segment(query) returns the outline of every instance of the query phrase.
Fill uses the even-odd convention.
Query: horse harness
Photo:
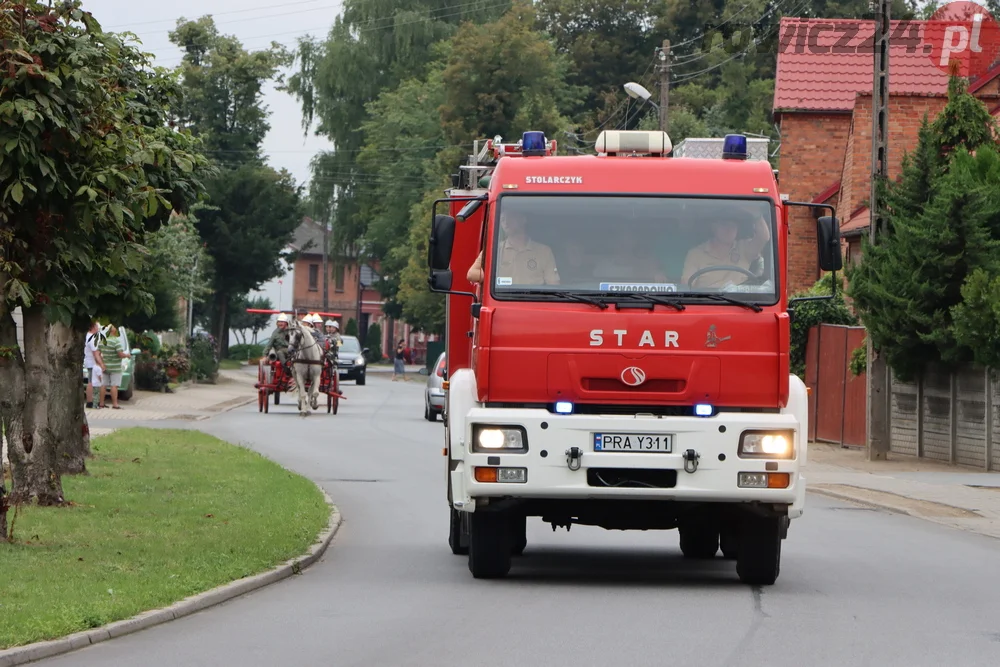
[[[322,366],[325,363],[322,357],[318,360],[311,360],[298,358],[298,352],[301,351],[297,348],[293,348],[288,350],[295,356],[290,360],[292,364],[296,363],[308,365],[318,365]],[[308,346],[300,350],[304,350],[319,346],[318,342],[315,340]]]

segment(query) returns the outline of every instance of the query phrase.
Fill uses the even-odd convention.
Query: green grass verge
[[[239,370],[246,363],[243,361],[232,359],[221,359],[220,362],[220,370]]]
[[[61,508],[22,507],[15,523],[15,544],[0,544],[0,649],[58,637],[136,615],[147,610],[164,607],[186,597],[271,568],[306,551],[329,520],[329,510],[319,489],[311,482],[253,452],[196,431],[129,428],[92,440],[94,459],[88,463],[90,476],[63,478],[64,492],[74,506]]]

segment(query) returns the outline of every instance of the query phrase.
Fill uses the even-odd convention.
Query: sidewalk
[[[968,531],[1000,539],[1000,474],[963,466],[951,465],[890,453],[888,461],[867,461],[865,449],[843,447],[822,443],[810,443],[807,464],[804,470],[809,491],[848,501],[890,510]]]
[[[257,401],[257,392],[253,385],[257,379],[256,368],[245,367],[240,370],[221,370],[216,384],[200,384],[183,386],[170,393],[164,393],[136,390],[129,401],[120,401],[121,410],[114,410],[109,407],[102,409],[86,409],[88,423],[112,421],[145,421],[178,420],[199,421],[207,419],[215,415]],[[91,437],[109,433],[116,429],[91,426]],[[106,405],[111,406],[108,398]]]

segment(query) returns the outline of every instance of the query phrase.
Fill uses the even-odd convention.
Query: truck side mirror
[[[451,215],[434,215],[428,249],[428,263],[433,275],[437,271],[447,271],[450,267],[450,262],[453,248],[456,220]],[[450,270],[449,272],[449,289],[450,287]]]
[[[443,270],[433,270],[428,281],[432,291],[441,292],[447,292],[451,290],[453,279],[453,274],[451,270],[447,269]]]
[[[817,219],[818,264],[823,271],[836,271],[842,269],[843,263],[839,220],[832,216],[822,216]]]

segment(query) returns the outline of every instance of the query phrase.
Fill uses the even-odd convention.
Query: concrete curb
[[[837,490],[820,488],[807,488],[808,492],[864,507],[891,512],[930,522],[945,527],[995,539],[1000,539],[999,535],[987,531],[969,522],[971,517],[967,518],[943,516],[937,516],[921,512],[914,508],[906,506],[853,495],[849,493]],[[983,516],[974,511],[933,501],[926,501],[915,499],[908,499],[918,502],[950,509],[974,515],[974,519],[983,519]]]
[[[13,667],[67,653],[114,638],[133,633],[180,618],[222,603],[298,574],[318,561],[326,551],[342,524],[342,518],[329,495],[317,484],[331,511],[328,526],[317,536],[317,540],[305,555],[294,558],[267,572],[234,581],[177,602],[166,608],[148,611],[131,618],[115,622],[96,629],[77,633],[58,639],[35,643],[0,651],[0,667]]]

